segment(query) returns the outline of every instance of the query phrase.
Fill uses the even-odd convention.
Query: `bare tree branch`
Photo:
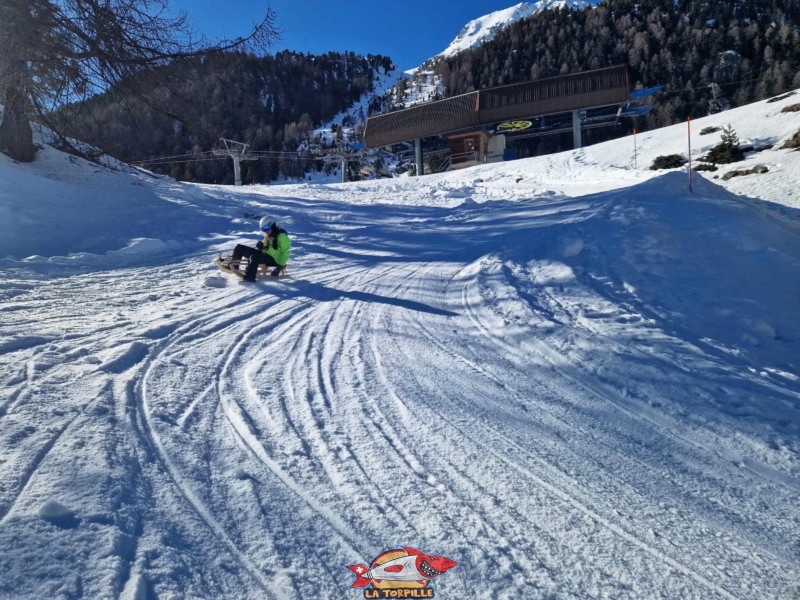
[[[34,154],[28,121],[33,118],[54,122],[46,116],[59,107],[82,101],[95,94],[115,88],[135,95],[148,88],[147,73],[175,61],[190,60],[216,53],[236,50],[260,53],[267,50],[278,36],[273,11],[267,8],[264,19],[246,35],[213,43],[201,36],[197,37],[189,26],[185,13],[171,14],[168,0],[3,0],[0,4],[0,100],[6,108],[0,131],[0,150],[21,160],[31,160]]]

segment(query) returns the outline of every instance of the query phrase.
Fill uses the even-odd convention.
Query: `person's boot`
[[[256,274],[258,269],[258,265],[254,260],[250,260],[245,271],[244,277],[244,281],[252,282],[256,282]]]
[[[229,267],[235,270],[239,271],[239,262],[242,258],[242,254],[240,249],[240,245],[237,245],[234,250],[231,256]]]

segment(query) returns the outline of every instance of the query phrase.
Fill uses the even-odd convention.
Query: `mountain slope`
[[[587,0],[541,0],[534,2],[523,2],[506,9],[493,12],[468,22],[448,46],[439,54],[429,60],[434,61],[441,57],[449,57],[461,52],[475,47],[494,38],[500,31],[512,25],[518,21],[528,18],[544,10],[566,8],[573,10],[582,10],[598,3]]]
[[[759,104],[697,122],[698,129],[732,119],[742,138],[761,137],[776,146],[748,159],[766,162],[770,173],[724,181],[698,177],[690,194],[685,172],[649,172],[649,157],[682,148],[686,128],[672,128],[643,135],[642,162],[634,169],[629,138],[569,153],[414,179],[321,185],[227,187],[185,184],[139,171],[113,172],[47,148],[27,166],[0,158],[0,210],[16,219],[0,221],[0,501],[0,596],[27,599],[50,597],[337,598],[358,594],[344,565],[364,563],[403,543],[460,563],[435,581],[437,597],[790,598],[800,593],[800,510],[800,323],[795,312],[800,282],[800,199],[781,193],[800,177],[800,153],[778,147],[800,129],[800,113],[783,113],[799,96]],[[259,215],[272,214],[293,236],[292,279],[243,286],[215,271],[212,258],[239,242],[254,243]],[[759,199],[783,195],[784,205]],[[695,133],[696,146],[713,143]]]
[[[181,180],[211,183],[233,183],[233,173],[229,160],[215,160],[206,154],[218,147],[222,137],[250,144],[250,150],[270,152],[274,158],[242,162],[244,183],[265,183],[282,177],[300,177],[313,165],[299,161],[295,150],[315,126],[327,121],[373,92],[394,66],[389,58],[378,55],[360,56],[353,53],[331,52],[319,55],[283,51],[262,57],[233,53],[223,53],[190,63],[173,63],[157,73],[156,83],[143,99],[114,95],[96,97],[82,107],[88,115],[84,121],[75,117],[73,134],[126,161],[142,160],[151,157],[169,157],[160,164],[149,164],[155,170]]]
[[[445,94],[445,84],[436,73],[436,68],[439,63],[462,52],[477,48],[482,44],[490,41],[502,31],[520,21],[541,13],[545,10],[553,10],[564,8],[575,10],[582,10],[598,3],[591,0],[539,0],[534,2],[523,2],[505,9],[493,12],[468,22],[442,52],[424,61],[420,66],[406,71],[407,79],[402,80],[390,94],[395,100],[393,105],[406,107],[437,99]]]
[[[800,44],[800,27],[788,3],[766,3],[750,0],[731,3],[701,3],[684,0],[651,0],[645,3],[626,0],[607,0],[591,11],[555,11],[520,21],[515,26],[504,29],[479,48],[459,53],[441,62],[437,71],[448,95],[535,79],[601,68],[612,64],[627,65],[631,88],[665,86],[665,92],[653,98],[655,110],[638,121],[638,130],[669,125],[688,116],[696,117],[765,98],[799,86],[797,49]]]

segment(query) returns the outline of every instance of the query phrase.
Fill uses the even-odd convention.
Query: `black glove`
[[[271,276],[275,278],[278,278],[281,273],[283,269],[283,267],[279,266],[272,271]]]
[[[262,241],[260,241],[256,243],[256,249],[258,250],[262,250],[264,246]]]

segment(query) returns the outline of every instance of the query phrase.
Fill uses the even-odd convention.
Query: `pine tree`
[[[277,34],[273,26],[275,16],[270,10],[265,18],[248,36],[208,46],[195,43],[184,16],[168,17],[168,1],[132,0],[106,2],[39,0],[4,0],[0,5],[0,88],[6,109],[0,128],[0,150],[19,160],[32,160],[35,153],[29,122],[34,116],[61,134],[65,125],[52,119],[53,107],[72,104],[93,94],[110,88],[123,89],[129,94],[140,94],[150,87],[149,73],[172,60],[188,60],[222,51],[243,48],[265,50]],[[75,120],[79,111],[61,111],[58,116]]]
[[[800,4],[795,0],[776,0],[766,3],[755,0],[708,3],[691,0],[605,0],[595,8],[583,11],[544,11],[505,30],[479,48],[447,58],[448,69],[458,75],[446,81],[446,96],[461,94],[485,85],[490,79],[492,61],[500,59],[504,84],[626,63],[632,88],[666,85],[668,95],[656,97],[656,110],[637,120],[637,130],[672,124],[690,114],[695,115],[752,102],[800,85]],[[532,152],[543,150],[553,151],[572,147],[568,135],[562,146],[557,135],[528,143]],[[627,124],[620,128],[597,131],[598,138],[615,136],[631,127]],[[508,69],[508,56],[514,56],[513,69]],[[711,83],[717,84],[722,91],[712,92]]]
[[[725,146],[731,148],[731,149],[736,148],[738,149],[739,144],[739,140],[738,136],[730,123],[726,126],[723,126],[722,130],[721,139],[721,143]]]

